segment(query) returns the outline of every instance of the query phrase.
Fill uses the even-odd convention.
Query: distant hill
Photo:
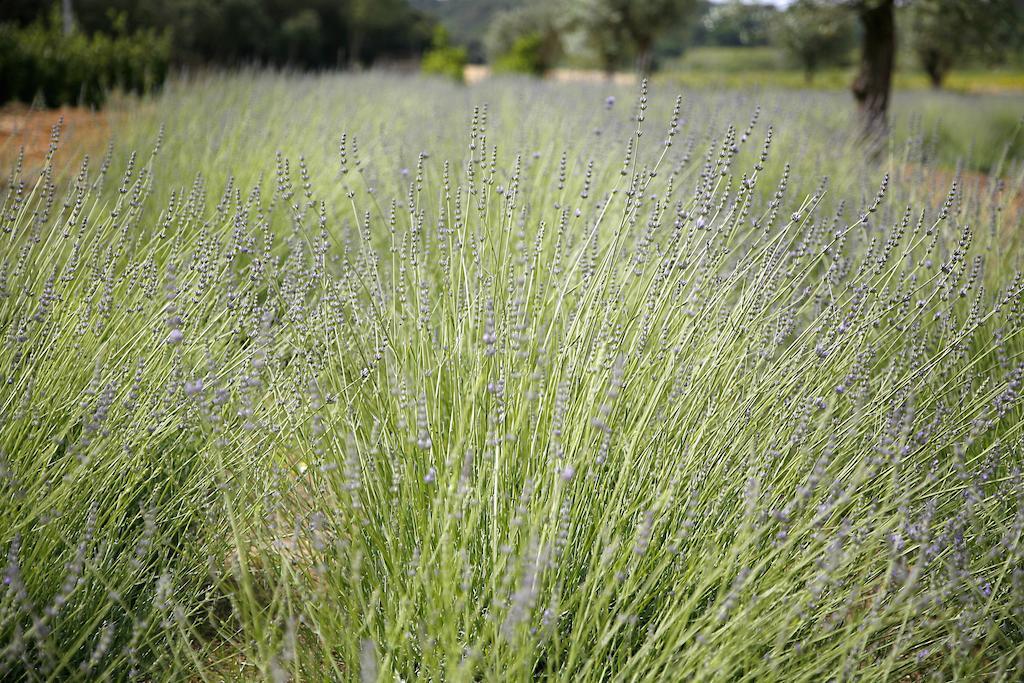
[[[514,8],[522,4],[522,0],[409,0],[410,5],[438,19],[447,29],[453,41],[467,46],[474,61],[482,60],[484,55],[483,41],[489,24],[494,15],[501,11]]]

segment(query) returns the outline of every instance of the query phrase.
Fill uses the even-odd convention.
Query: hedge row
[[[55,107],[63,104],[101,106],[110,90],[116,88],[135,93],[147,92],[159,86],[167,75],[170,51],[170,37],[150,30],[128,35],[113,36],[102,34],[87,35],[78,32],[65,36],[57,29],[41,24],[21,28],[11,25],[0,25],[0,102],[15,100],[31,102],[40,96],[47,107]]]

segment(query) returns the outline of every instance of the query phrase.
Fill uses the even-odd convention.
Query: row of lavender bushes
[[[1014,680],[1024,666],[1024,495],[1020,393],[1024,367],[1024,282],[1019,269],[1023,167],[1003,162],[989,178],[933,167],[927,135],[894,136],[880,161],[865,161],[834,98],[713,93],[681,98],[608,92],[604,86],[495,81],[471,92],[440,81],[381,76],[308,76],[244,73],[171,84],[156,106],[123,124],[107,154],[79,159],[55,145],[43,168],[14,168],[0,199],[0,541],[5,556],[0,601],[0,669],[7,680],[860,680]]]

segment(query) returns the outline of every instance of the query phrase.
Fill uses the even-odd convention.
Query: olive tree
[[[1020,4],[1014,0],[912,0],[906,7],[910,44],[922,69],[927,73],[933,88],[941,88],[948,73],[958,62],[968,56],[990,58],[997,58],[1019,38],[1021,17],[1019,13]]]
[[[840,4],[852,7],[858,18],[861,31],[861,44],[858,71],[851,88],[861,116],[863,133],[867,137],[877,137],[887,130],[887,116],[891,92],[896,53],[895,0],[840,0]]]
[[[610,73],[630,55],[634,56],[637,70],[642,73],[647,73],[651,70],[654,44],[665,30],[686,20],[697,5],[696,0],[575,0],[567,4],[570,29],[582,34],[583,41],[598,58],[606,72]]]
[[[823,66],[840,63],[849,52],[852,46],[851,39],[853,35],[852,18],[847,9],[834,3],[821,0],[798,0],[777,16],[774,33],[776,42],[803,70],[808,84],[812,81],[817,70]]]
[[[562,53],[562,46],[558,13],[553,6],[536,3],[501,12],[495,16],[488,27],[485,43],[489,60],[498,70],[525,72],[539,75],[552,68]]]

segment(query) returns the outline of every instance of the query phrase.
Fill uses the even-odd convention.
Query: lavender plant
[[[1024,372],[1024,281],[1018,269],[1024,168],[1009,152],[993,159],[988,177],[946,170],[937,194],[932,139],[920,124],[893,135],[885,161],[864,161],[828,98],[745,94],[668,97],[510,80],[468,91],[446,83],[379,75],[306,77],[251,73],[171,83],[154,108],[129,115],[104,158],[65,165],[58,138],[40,170],[19,165],[8,177],[0,214],[0,539],[6,555],[0,607],[0,668],[9,679],[274,680],[1015,680],[1024,666],[1024,497],[1020,393]]]

